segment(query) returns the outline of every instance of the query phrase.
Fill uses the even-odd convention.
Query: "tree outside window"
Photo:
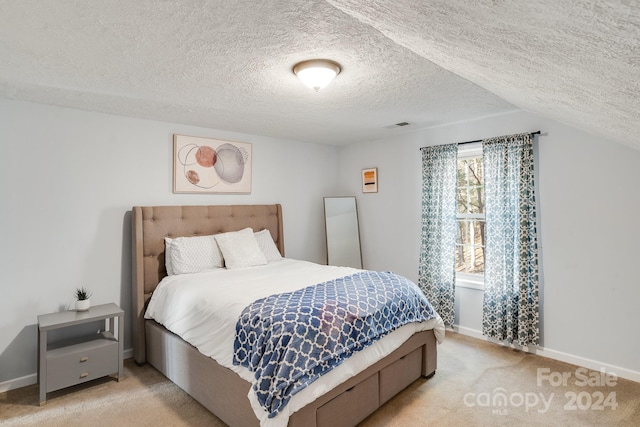
[[[484,174],[483,173],[482,156],[459,158],[457,168],[458,192],[458,203],[456,253],[456,272],[465,275],[484,276],[485,226]]]

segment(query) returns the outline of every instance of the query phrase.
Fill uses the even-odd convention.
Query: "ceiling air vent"
[[[411,125],[411,123],[407,122],[400,122],[392,125],[386,126],[385,127],[385,128],[392,129],[399,127],[403,127]]]

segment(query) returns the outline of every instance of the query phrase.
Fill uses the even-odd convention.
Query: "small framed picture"
[[[378,193],[378,179],[377,168],[368,168],[366,169],[362,169],[362,193]]]

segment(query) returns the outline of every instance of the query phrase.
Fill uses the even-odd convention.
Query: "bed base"
[[[356,425],[401,391],[420,377],[430,377],[435,373],[437,361],[435,336],[432,330],[416,333],[389,355],[302,408],[290,417],[288,427],[347,427]],[[247,398],[251,385],[234,372],[201,353],[194,347],[152,320],[146,320],[147,361],[209,410],[230,426],[260,426]]]

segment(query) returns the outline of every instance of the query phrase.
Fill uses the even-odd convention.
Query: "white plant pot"
[[[88,299],[84,300],[77,300],[75,304],[75,307],[76,311],[85,311],[89,310],[90,306],[90,300]]]

